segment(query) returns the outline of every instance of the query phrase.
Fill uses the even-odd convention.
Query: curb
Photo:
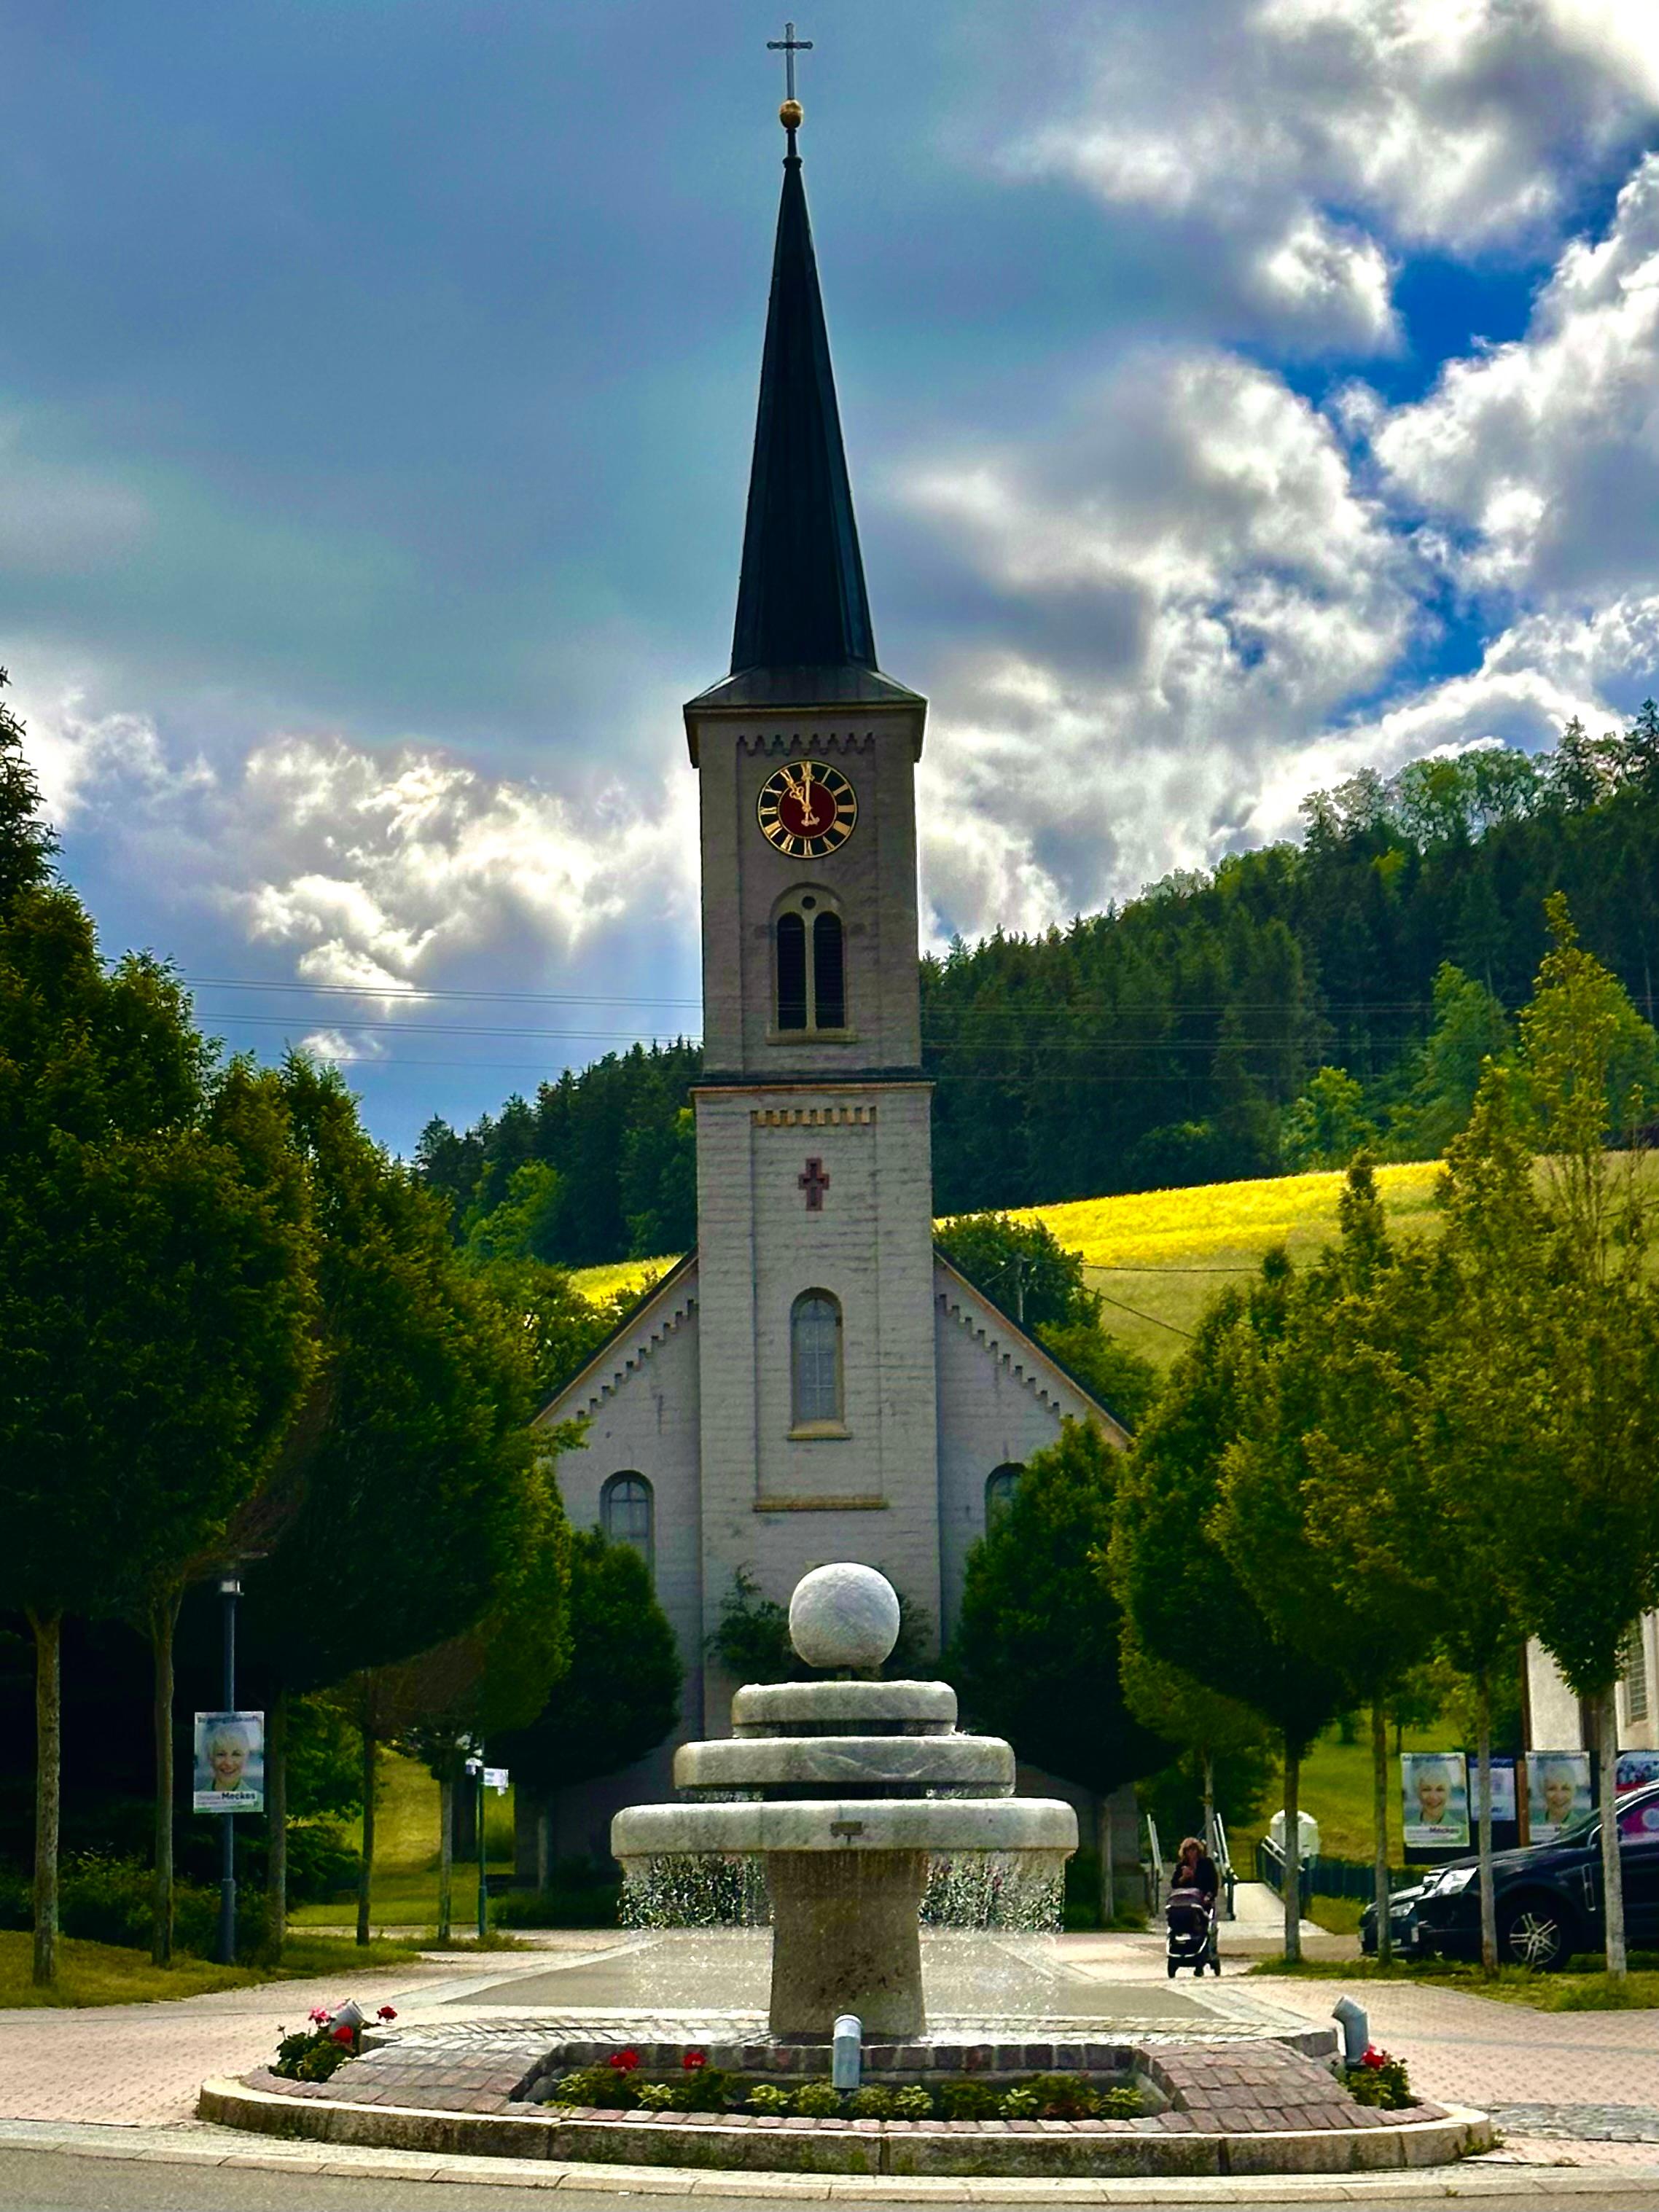
[[[377,2152],[334,2146],[206,2140],[198,2129],[0,2121],[0,2152],[25,2150],[125,2163],[176,2165],[267,2172],[585,2191],[592,2195],[660,2195],[696,2201],[722,2195],[773,2201],[870,2201],[945,2204],[993,2203],[1203,2205],[1349,2203],[1360,2198],[1414,2205],[1456,2198],[1535,2203],[1583,2197],[1652,2205],[1656,2176],[1601,2169],[1483,2167],[1480,2164],[1371,2175],[1125,2180],[981,2179],[730,2175],[665,2167],[626,2167],[482,2158],[455,2163],[432,2154]]]
[[[228,2076],[204,2082],[197,2109],[204,2120],[256,2133],[401,2153],[503,2160],[579,2166],[590,2175],[625,2165],[629,2171],[702,2176],[705,2192],[741,2173],[745,2189],[781,2181],[862,2181],[880,2195],[896,2180],[947,2198],[969,2178],[998,2185],[1024,2180],[1051,2190],[1058,2185],[1257,2179],[1274,2186],[1291,2178],[1329,2173],[1347,2182],[1379,2171],[1417,2176],[1491,2147],[1493,2132],[1486,2114],[1455,2107],[1432,2119],[1369,2130],[1129,2137],[1075,2134],[1068,2128],[988,2139],[948,2128],[868,2122],[854,2131],[755,2130],[706,2124],[694,2133],[632,2113],[608,2120],[542,2114],[472,2113],[282,2096]]]

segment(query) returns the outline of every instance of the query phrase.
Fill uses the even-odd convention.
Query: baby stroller
[[[1190,1966],[1200,1978],[1207,1963],[1214,1975],[1220,1975],[1214,1900],[1197,1887],[1181,1887],[1171,1890],[1165,1909],[1167,1977],[1173,1978],[1181,1966]]]

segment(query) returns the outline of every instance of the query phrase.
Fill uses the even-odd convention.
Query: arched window
[[[780,1030],[803,1030],[809,1026],[808,981],[805,921],[799,912],[790,911],[781,915],[776,925],[777,1026]]]
[[[846,1027],[844,935],[841,915],[826,910],[817,915],[813,928],[813,993],[812,1026],[817,1029],[841,1029]]]
[[[625,1471],[611,1476],[601,1492],[601,1524],[605,1534],[611,1541],[628,1544],[639,1552],[648,1565],[652,1565],[653,1538],[653,1498],[650,1482],[636,1471]]]
[[[845,925],[831,896],[820,888],[799,887],[787,893],[775,910],[774,939],[776,1031],[781,1034],[846,1030],[848,1024]]]
[[[842,1312],[839,1302],[827,1291],[814,1290],[801,1294],[794,1302],[791,1316],[792,1413],[794,1429],[841,1427],[842,1417]]]
[[[989,1529],[1012,1507],[1023,1469],[1018,1463],[1006,1463],[996,1468],[987,1479],[985,1488],[986,1525]]]

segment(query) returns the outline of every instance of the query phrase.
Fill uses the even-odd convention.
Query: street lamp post
[[[234,1815],[228,1809],[222,1813],[222,1862],[217,1954],[220,1964],[233,1965],[236,1958],[236,1894]],[[220,1577],[219,1589],[222,1601],[222,1709],[228,1713],[235,1712],[235,1633],[236,1601],[240,1590],[240,1578],[233,1574]]]

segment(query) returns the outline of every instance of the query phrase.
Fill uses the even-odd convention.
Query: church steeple
[[[781,113],[788,137],[774,261],[731,670],[877,669],[875,649],[796,137],[801,111],[792,97]]]

